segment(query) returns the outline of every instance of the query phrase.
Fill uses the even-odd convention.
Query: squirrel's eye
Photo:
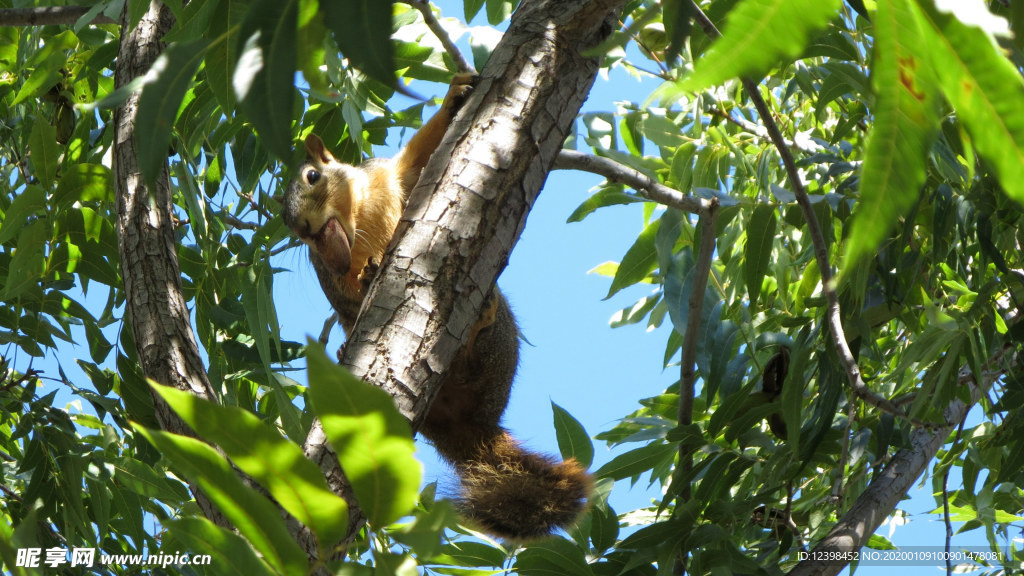
[[[309,185],[314,185],[321,179],[321,175],[316,169],[311,169],[306,172],[306,179]]]

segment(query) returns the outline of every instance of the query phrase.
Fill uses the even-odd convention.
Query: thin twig
[[[571,169],[595,173],[609,180],[630,186],[646,198],[652,201],[679,209],[692,214],[704,214],[718,205],[717,199],[706,199],[688,196],[657,181],[638,171],[607,158],[564,149],[559,153],[553,169]]]
[[[241,191],[238,191],[237,194],[241,197],[248,201],[248,202],[253,209],[262,215],[269,220],[273,218],[273,216],[266,208],[259,205],[253,198],[252,194]]]
[[[948,465],[943,473],[943,488],[942,492],[943,508],[943,515],[946,531],[945,546],[947,574],[952,575],[953,571],[950,554],[951,550],[951,541],[954,534],[950,516],[950,510],[948,488],[949,477],[952,465]],[[955,449],[961,438],[966,417],[960,421],[952,445]]]
[[[635,25],[628,27],[620,19],[620,24],[630,36],[641,51],[659,67],[659,73],[656,74],[649,71],[645,71],[653,76],[661,78],[664,80],[670,80],[669,71],[668,67],[657,55],[654,50],[650,49],[640,37],[639,31]],[[654,17],[658,16],[658,11],[651,10],[639,20],[641,29]]]
[[[692,291],[690,295],[688,316],[683,338],[680,381],[680,401],[678,415],[679,427],[687,426],[693,423],[693,409],[696,379],[696,353],[705,293],[707,288],[715,245],[715,224],[718,208],[718,198],[712,198],[707,209],[701,211],[699,224],[701,233],[698,257],[695,265]],[[679,450],[679,465],[684,476],[688,476],[692,470],[693,462],[692,450],[686,447],[686,443],[681,443]],[[684,552],[676,560],[676,570],[680,575],[686,572],[687,558]],[[690,484],[685,484],[680,491],[679,500],[685,502],[690,500],[691,496]]]
[[[815,254],[827,303],[827,321],[834,345],[853,392],[867,403],[885,412],[908,419],[907,413],[894,404],[890,400],[871,391],[863,381],[859,368],[847,341],[841,319],[841,313],[833,275],[828,256],[828,251],[821,228],[803,184],[792,153],[780,131],[772,113],[761,94],[757,84],[747,78],[741,78],[742,84],[755,107],[765,127],[783,162],[789,181],[805,219],[814,247]],[[710,37],[719,37],[720,33],[703,11],[691,0],[693,12],[696,20]],[[924,427],[928,424],[915,419],[910,420],[915,426]]]
[[[335,326],[339,324],[339,316],[337,312],[333,312],[325,321],[319,337],[317,338],[320,345],[326,348],[330,333]]]
[[[723,110],[716,108],[712,108],[708,111],[713,115],[722,118],[728,122],[732,123],[755,136],[764,139],[769,139],[768,133],[765,127],[745,119],[746,118],[737,118]],[[820,153],[828,149],[806,137],[802,138],[797,137],[793,140],[785,140],[786,147],[795,148],[810,153]]]
[[[843,437],[840,460],[834,470],[834,480],[832,492],[832,496],[835,501],[840,501],[844,492],[843,479],[844,481],[846,469],[849,464],[848,460],[850,452],[850,447],[852,423],[856,413],[856,408],[857,404],[851,400],[848,402],[847,411],[847,420],[843,435]]]
[[[453,60],[461,73],[476,73],[475,68],[465,58],[456,46],[447,32],[440,23],[434,14],[429,1],[425,0],[399,0],[417,9],[422,15],[428,28],[431,30],[441,43],[445,50]]]
[[[302,242],[295,238],[291,238],[286,244],[272,250],[268,253],[268,257],[272,257],[280,254],[295,247],[302,245]]]
[[[226,213],[221,216],[226,223],[237,229],[258,230],[260,226],[254,223],[244,221]]]

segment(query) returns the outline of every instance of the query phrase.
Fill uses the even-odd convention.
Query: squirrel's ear
[[[335,160],[332,154],[326,148],[322,140],[317,135],[310,133],[305,140],[305,147],[308,157],[313,159],[321,163],[326,164]]]

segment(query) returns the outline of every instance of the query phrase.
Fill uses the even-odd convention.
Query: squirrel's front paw
[[[368,292],[369,288],[379,269],[379,263],[372,258],[370,258],[359,277],[362,293],[365,294]]]
[[[462,107],[471,92],[479,77],[476,73],[458,73],[453,78],[449,90],[444,100],[443,107],[453,115]]]

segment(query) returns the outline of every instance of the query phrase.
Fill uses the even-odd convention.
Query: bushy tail
[[[484,531],[510,540],[527,540],[550,535],[555,528],[565,528],[572,524],[586,508],[586,502],[592,488],[591,476],[573,459],[559,463],[549,457],[525,451],[505,430],[500,429],[500,433],[481,443],[470,458],[454,463],[463,484],[459,505],[463,513]]]

